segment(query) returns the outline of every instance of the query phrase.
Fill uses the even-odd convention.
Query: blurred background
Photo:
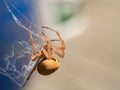
[[[66,54],[64,59],[60,59],[61,65],[60,69],[53,74],[49,76],[43,76],[39,75],[39,73],[35,71],[31,78],[25,87],[24,90],[41,90],[39,89],[46,90],[119,90],[120,88],[120,24],[120,1],[118,0],[56,0],[58,1],[52,0],[44,0],[42,3],[42,18],[43,24],[47,25],[54,28],[58,29],[61,34],[64,38],[66,42]]]
[[[37,14],[39,16],[33,16],[36,17],[42,17],[37,21],[33,18],[28,18],[28,21],[30,20],[30,23],[27,22],[27,24],[24,22],[27,18],[25,17],[22,23],[25,23],[21,26],[19,26],[23,28],[24,25],[27,27],[35,20],[35,26],[33,22],[32,24],[36,30],[36,23],[40,23],[39,27],[41,27],[41,22],[42,20],[42,25],[45,25],[54,28],[60,32],[66,44],[65,58],[61,59],[60,58],[61,66],[55,73],[54,73],[48,76],[43,76],[41,75],[36,71],[33,73],[30,79],[27,83],[25,87],[19,89],[22,90],[120,90],[120,24],[120,0],[42,0],[40,1],[36,1],[39,2],[34,4],[38,7],[33,10],[38,11]],[[6,82],[3,82],[4,80],[7,81],[9,80],[3,79],[3,76],[0,76],[0,86],[3,87],[3,83],[6,88],[1,90],[4,90],[10,90],[9,88],[7,89],[7,86],[5,86]],[[27,2],[29,1],[23,0],[31,9],[33,9],[32,2],[31,3]],[[10,81],[9,83],[6,83],[10,86],[13,87],[11,90],[17,90],[19,88],[14,86],[14,84],[10,85],[9,85]],[[23,13],[19,15],[22,16],[26,16],[25,9],[23,9]],[[32,17],[33,12],[28,15],[28,16]],[[20,21],[17,26],[21,25]],[[14,0],[11,0],[13,3],[14,5]],[[25,13],[25,15],[21,15],[24,13]],[[40,28],[40,32],[42,29]],[[22,10],[21,7],[20,10]],[[2,27],[2,22],[1,25]]]

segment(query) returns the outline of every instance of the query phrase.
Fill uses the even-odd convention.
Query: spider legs
[[[53,49],[56,55],[58,55],[59,57],[63,58],[65,54],[64,50],[61,50],[61,48],[58,47],[53,47]],[[61,50],[61,51],[60,51]]]
[[[34,53],[30,56],[30,59],[34,61],[35,60],[39,57],[40,57],[42,53],[40,52],[42,51],[41,49],[38,53],[36,46],[35,47],[35,43],[32,36],[32,31],[30,31],[30,42],[31,42]],[[31,30],[31,27],[30,28]]]
[[[37,60],[35,59],[42,57],[40,56],[44,56],[41,54],[44,54],[47,59],[51,59],[52,57],[52,52],[54,51],[56,55],[57,55],[62,58],[63,58],[65,53],[64,54],[65,46],[64,39],[63,41],[58,31],[55,30],[45,26],[42,26],[42,27],[52,31],[56,33],[59,39],[57,39],[49,40],[49,39],[45,33],[43,31],[42,33],[45,39],[46,43],[47,44],[43,46],[40,51],[37,51],[37,48],[33,39],[32,35],[32,31],[30,31],[30,42],[31,42],[34,53],[32,54],[30,58],[32,59],[30,60],[34,60],[32,61]],[[61,45],[60,47],[56,46],[52,46],[52,42],[51,44],[52,41],[60,41]],[[31,27],[30,28],[31,30]]]
[[[65,44],[63,39],[62,41],[62,38],[58,31],[55,30],[51,28],[46,26],[42,26],[42,28],[45,28],[52,31],[56,33],[59,38],[59,40],[55,39],[51,40],[52,41],[60,41],[62,46],[61,47],[62,50],[66,49],[65,48]]]
[[[52,31],[56,33],[59,39],[55,39],[51,40],[48,39],[50,44],[51,41],[60,41],[62,46],[61,47],[55,46],[53,46],[53,49],[56,54],[60,57],[63,58],[65,54],[64,52],[65,48],[65,44],[63,39],[62,41],[62,38],[59,33],[59,32],[49,27],[43,26],[41,27],[44,28],[45,28]],[[60,49],[61,51],[62,52],[59,51]]]
[[[44,46],[43,51],[44,55],[50,60],[52,57],[52,53],[51,46],[52,46],[49,39],[48,39],[47,35],[43,32],[42,33],[43,35],[47,44],[48,45]]]

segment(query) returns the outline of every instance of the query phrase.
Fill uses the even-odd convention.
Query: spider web
[[[19,86],[23,86],[29,74],[32,70],[36,62],[31,61],[29,57],[30,57],[30,55],[33,51],[31,45],[29,41],[29,32],[32,31],[33,36],[36,41],[36,45],[39,45],[39,47],[42,43],[43,39],[41,36],[41,32],[42,30],[35,17],[37,16],[35,10],[36,12],[35,1],[33,0],[3,0],[2,3],[2,8],[0,8],[0,10],[5,10],[2,12],[6,15],[0,15],[0,29],[1,27],[0,34],[0,43],[1,41],[0,50],[0,74],[1,74],[9,78],[13,81]],[[32,26],[32,30],[29,29],[30,26]],[[5,22],[1,22],[2,19]],[[8,25],[6,28],[6,24]]]

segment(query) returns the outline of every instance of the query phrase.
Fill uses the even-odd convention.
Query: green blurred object
[[[60,23],[65,23],[66,22],[73,17],[76,13],[76,11],[77,11],[72,3],[66,3],[60,2],[59,4],[58,2],[57,9],[57,19],[58,17],[57,21]]]

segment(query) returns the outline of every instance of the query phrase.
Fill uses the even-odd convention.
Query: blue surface
[[[3,67],[6,65],[3,65],[3,60],[5,60],[1,57],[3,57],[7,54],[9,54],[13,51],[11,51],[11,46],[14,42],[23,41],[21,40],[28,41],[29,41],[29,35],[28,31],[24,30],[24,28],[16,23],[13,17],[6,6],[6,2],[9,2],[7,3],[14,14],[16,17],[17,15],[17,19],[20,20],[25,27],[28,27],[34,23],[36,23],[35,12],[34,8],[35,8],[34,4],[34,0],[29,0],[25,2],[25,0],[0,0],[0,66],[4,69]],[[0,74],[0,90],[17,90],[21,88],[17,85],[9,78],[3,74]],[[12,6],[13,5],[15,6]],[[33,26],[34,28],[34,25]]]

